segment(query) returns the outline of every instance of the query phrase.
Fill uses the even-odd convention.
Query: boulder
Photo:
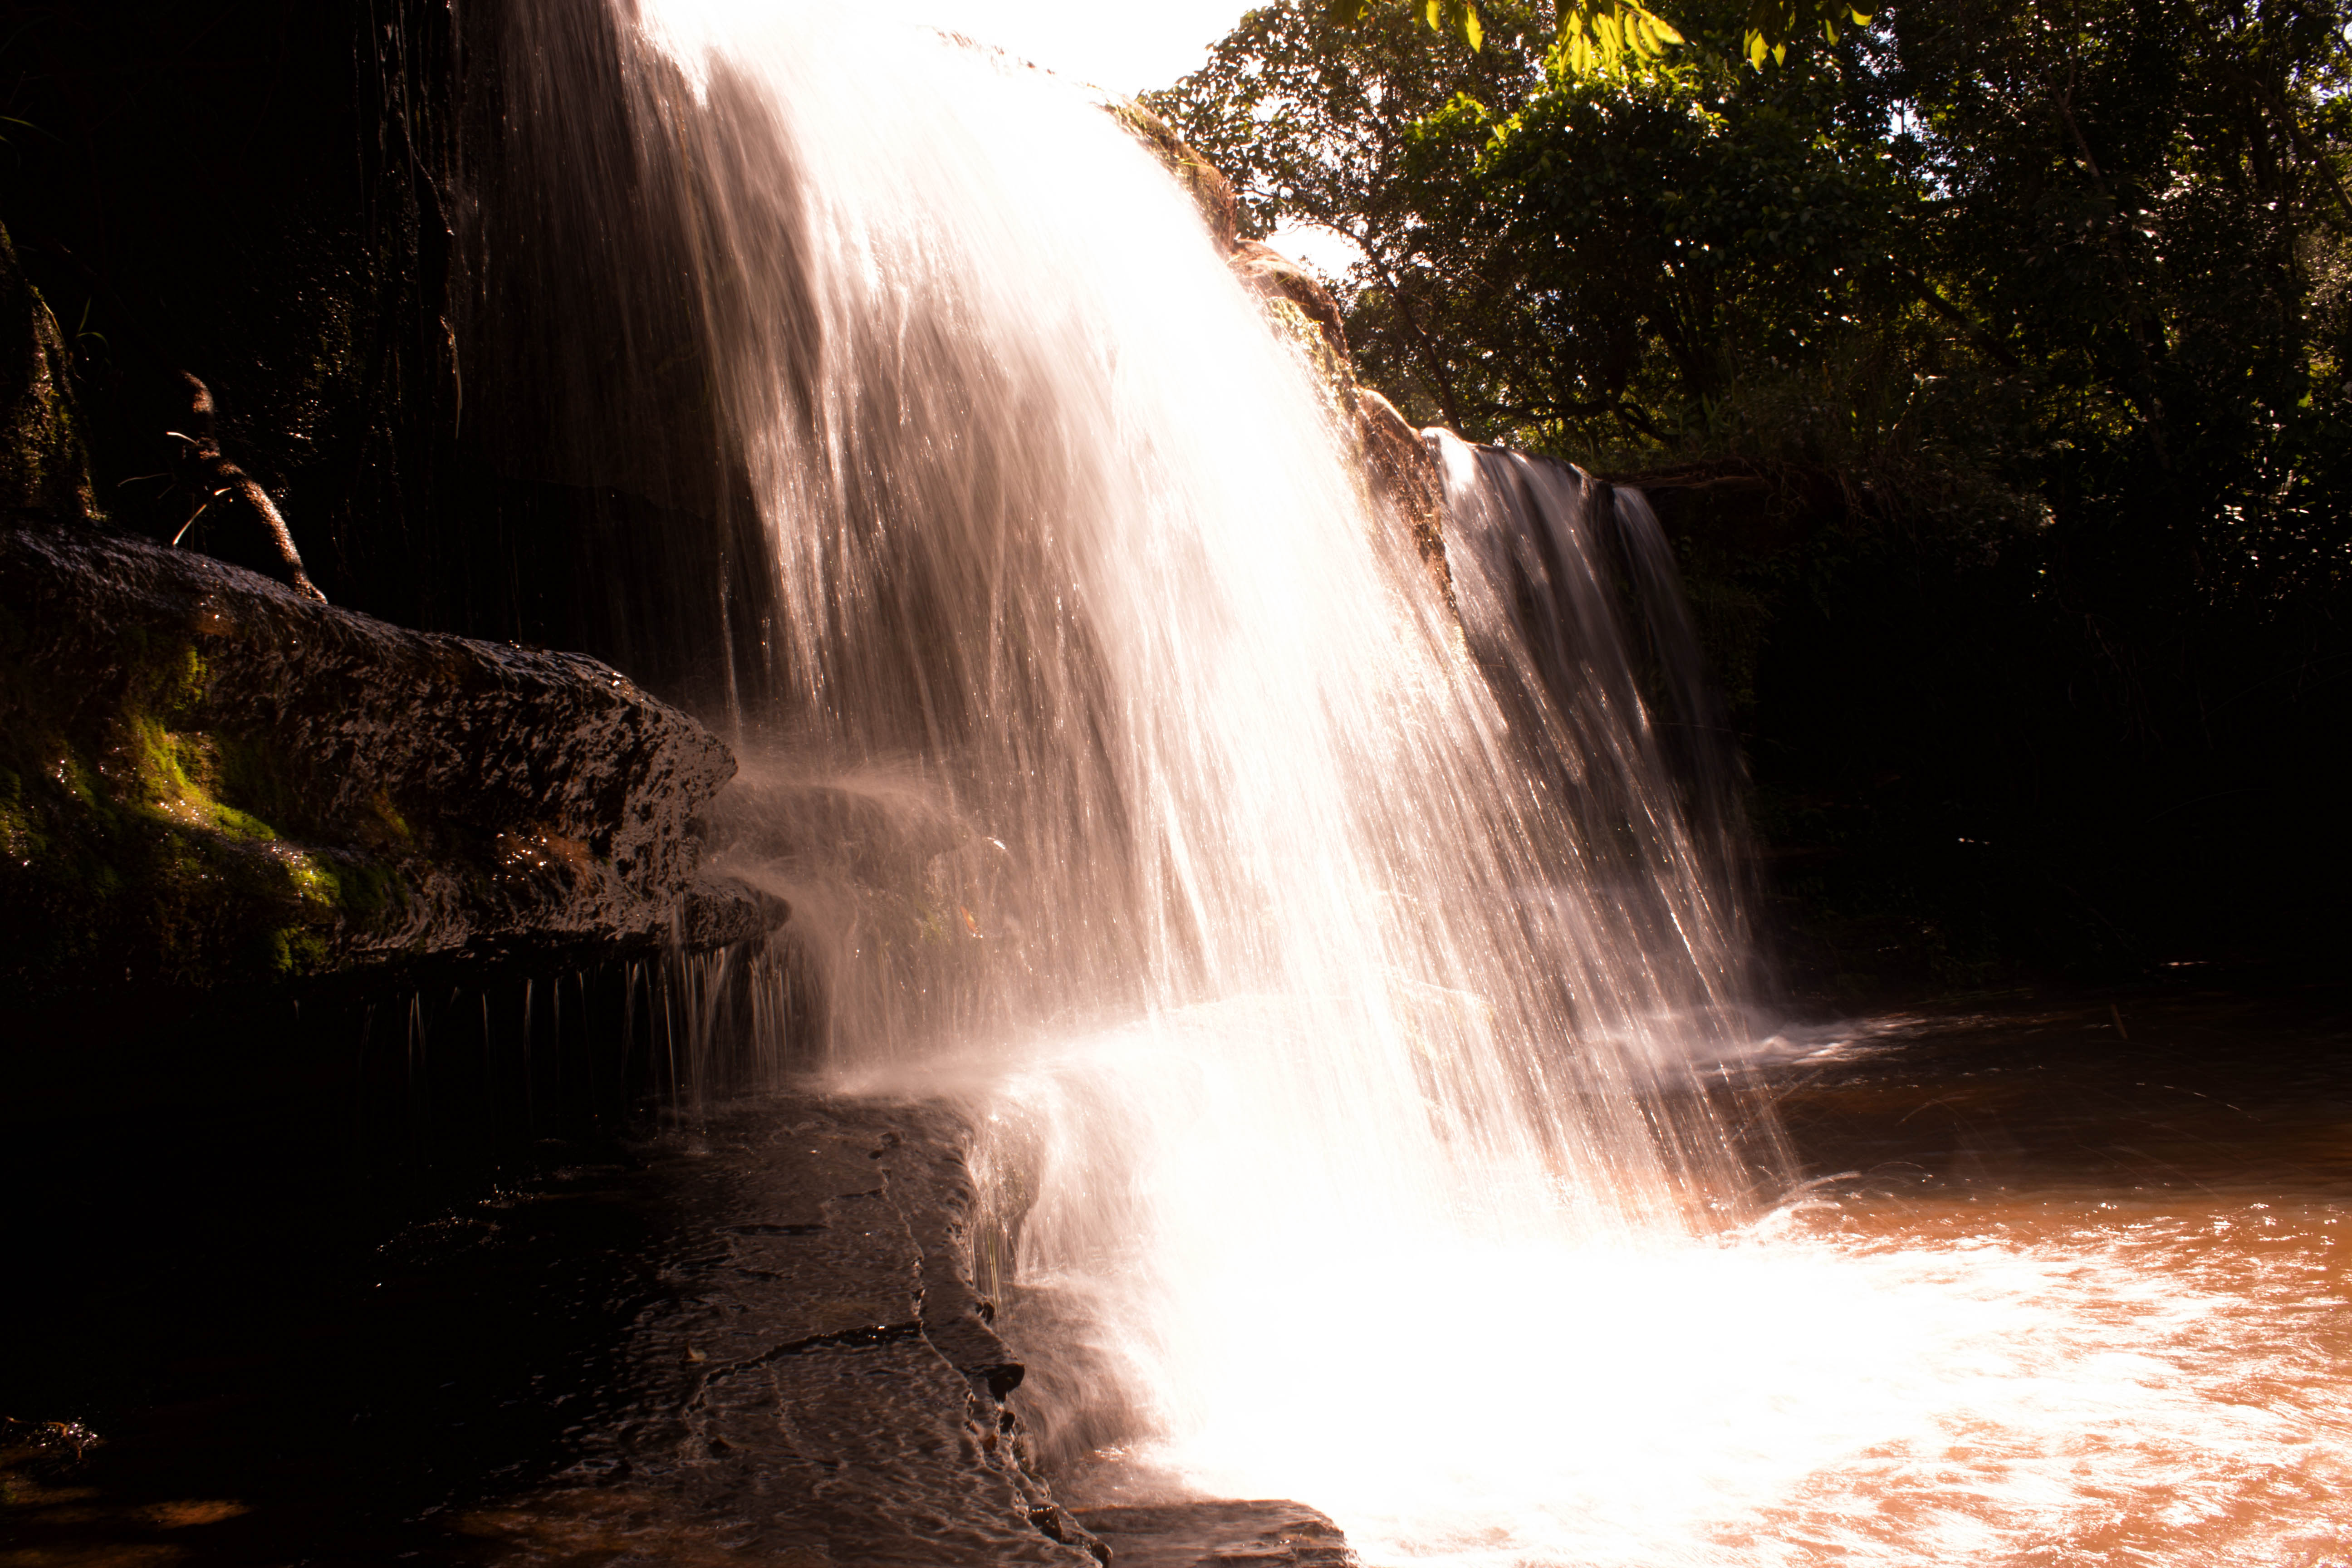
[[[698,883],[697,817],[736,766],[718,738],[597,660],[406,630],[306,599],[245,569],[82,525],[28,522],[0,531],[0,1000],[38,1003],[127,989],[204,990],[455,960],[600,952],[680,941],[732,942],[774,927],[783,908],[740,887]]]

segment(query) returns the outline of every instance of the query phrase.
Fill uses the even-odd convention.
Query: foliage
[[[1574,74],[1586,75],[1662,58],[1669,46],[1684,42],[1682,35],[1657,15],[1629,0],[1597,5],[1587,0],[1562,8],[1554,58]]]
[[[1294,219],[1347,235],[1365,254],[1341,289],[1367,377],[1423,416],[1495,437],[1624,463],[1742,454],[1870,468],[1956,444],[2069,518],[2131,507],[2242,534],[2275,535],[2341,479],[2352,268],[2336,143],[2347,129],[2343,0],[2044,0],[1994,6],[1896,5],[1877,28],[1797,45],[1780,72],[1746,71],[1730,46],[1752,20],[1747,0],[1687,0],[1664,9],[1701,47],[1681,63],[1591,74],[1563,66],[1541,6],[1493,5],[1483,50],[1423,41],[1420,10],[1370,5],[1357,24],[1297,0],[1252,12],[1204,68],[1152,101],[1236,181],[1249,234]],[[2252,565],[2249,551],[2210,539],[2208,585]],[[2273,537],[2264,572],[2286,570]],[[1753,447],[1767,425],[1780,447]]]
[[[1662,58],[1668,47],[1685,41],[1673,25],[1635,0],[1573,0],[1559,15],[1558,58],[1572,72],[1581,75]],[[1746,58],[1759,69],[1765,60],[1784,61],[1790,41],[1818,29],[1833,44],[1843,25],[1867,26],[1871,16],[1843,0],[1751,0],[1740,44]],[[1421,0],[1421,17],[1433,33],[1457,32],[1475,52],[1483,46],[1483,17],[1475,0]],[[1373,0],[1330,0],[1326,15],[1349,28],[1361,25],[1374,11]]]
[[[1920,887],[1932,846],[2003,841],[2044,867],[2097,860],[2068,887],[2133,886],[2161,900],[2126,825],[2200,845],[2175,854],[2243,869],[2271,832],[2341,846],[2334,814],[2294,816],[2285,759],[2317,744],[2297,703],[2337,713],[2352,660],[2339,606],[2352,565],[2352,208],[2342,167],[2352,135],[2347,0],[1895,0],[1865,28],[1788,6],[1771,23],[1780,64],[1758,70],[1750,0],[1660,0],[1656,12],[1688,46],[1603,65],[1565,58],[1559,19],[1539,6],[1489,6],[1484,49],[1429,41],[1422,15],[1374,2],[1352,28],[1306,0],[1260,9],[1156,106],[1236,177],[1255,229],[1303,222],[1348,235],[1364,257],[1338,284],[1362,374],[1416,417],[1654,479],[1702,600],[1746,605],[1744,711],[1760,783],[1813,805],[1779,813],[1782,832],[1874,842],[1889,886]],[[1845,640],[1865,630],[1887,640],[1883,681],[1859,680]],[[2069,894],[2086,931],[2113,927],[2117,897]],[[1937,780],[1900,809],[1856,779]],[[2231,815],[2268,801],[2277,826]],[[1820,802],[1871,799],[1844,818]]]
[[[1785,61],[1789,44],[1818,29],[1826,40],[1834,45],[1843,26],[1868,26],[1872,12],[1848,4],[1848,0],[1751,0],[1742,37],[1742,52],[1750,64],[1760,68],[1768,55],[1777,63]]]

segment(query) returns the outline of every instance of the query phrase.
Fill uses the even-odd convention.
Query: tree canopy
[[[1986,639],[1969,668],[1948,670],[1956,703],[1988,690],[1981,762],[1927,735],[1877,773],[2043,769],[2052,752],[2104,745],[2099,787],[2145,794],[2148,819],[2180,830],[2209,808],[2180,804],[2275,790],[2232,775],[2224,756],[2256,706],[2342,687],[2352,668],[2339,608],[2352,563],[2352,210],[2344,171],[2352,122],[2348,0],[1891,0],[1864,26],[1778,25],[1761,57],[1750,0],[1657,0],[1654,14],[1681,42],[1595,59],[1564,44],[1608,5],[1484,4],[1477,41],[1431,33],[1426,5],[1286,0],[1250,13],[1202,68],[1152,102],[1234,180],[1253,234],[1295,221],[1345,234],[1363,255],[1336,283],[1363,374],[1418,419],[1660,481],[1696,472],[1759,477],[1781,523],[1683,540],[1696,590],[1750,608],[1715,619],[1719,650],[1769,781],[1773,724],[1750,674],[1801,613],[1860,621],[1868,594],[1946,594],[1944,637]],[[1946,832],[1991,798],[2023,815],[2025,784],[1939,785],[1941,843],[1990,839],[1982,823]],[[1804,532],[1800,516],[1844,521],[1776,555],[1759,542]],[[1862,714],[1885,735],[1911,721]]]
[[[1685,39],[1673,25],[1636,0],[1574,0],[1558,10],[1558,52],[1562,64],[1579,73],[1616,68],[1622,60],[1656,58]],[[1867,25],[1870,15],[1843,0],[1750,0],[1742,34],[1742,49],[1753,66],[1784,58],[1789,42],[1817,29],[1832,43],[1845,24]],[[1476,0],[1421,0],[1421,16],[1433,32],[1457,31],[1474,51],[1483,46],[1484,18]],[[1371,0],[1328,0],[1326,16],[1346,26],[1360,26],[1375,10]]]

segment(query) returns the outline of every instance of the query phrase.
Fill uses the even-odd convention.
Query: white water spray
[[[1033,1412],[1066,1450],[1137,1443],[1202,1484],[1290,1490],[1338,1510],[1372,1551],[1473,1563],[1810,1561],[1768,1545],[1775,1510],[1864,1455],[1956,1420],[2030,1431],[2048,1368],[1997,1353],[2006,1336],[2041,1334],[2052,1365],[2100,1368],[2105,1342],[2052,1302],[2067,1264],[2035,1256],[1985,1271],[1720,1237],[1777,1192],[1768,1132],[1741,1142],[1700,1067],[1739,1045],[1742,957],[1717,781],[1675,772],[1653,708],[1609,581],[1658,570],[1635,503],[1612,568],[1602,498],[1569,474],[1449,446],[1461,625],[1420,568],[1405,529],[1368,500],[1315,384],[1228,273],[1189,201],[1112,117],[1078,89],[961,43],[677,0],[647,3],[620,67],[646,177],[664,179],[687,290],[712,415],[765,524],[774,710],[750,710],[731,867],[792,898],[827,968],[826,1068],[843,1084],[960,1089],[990,1109],[999,1188],[1018,1197],[1022,1274],[1116,1392],[1041,1377]]]

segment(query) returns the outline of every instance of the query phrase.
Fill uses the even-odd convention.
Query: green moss
[[[201,985],[317,973],[333,967],[337,931],[376,920],[394,900],[393,873],[289,842],[276,822],[251,808],[257,799],[288,803],[297,795],[265,750],[214,731],[205,705],[212,675],[201,652],[184,638],[124,634],[118,645],[138,653],[112,702],[89,702],[86,692],[67,700],[15,670],[7,692],[25,705],[0,735],[0,980],[32,991],[153,982]]]
[[[385,792],[378,791],[370,803],[373,815],[391,840],[404,844],[414,844],[415,833]]]
[[[25,799],[24,781],[14,769],[0,765],[0,852],[12,861],[25,863],[47,852],[47,837]]]
[[[284,979],[324,972],[331,964],[331,952],[323,938],[314,930],[301,925],[289,925],[269,930],[263,938],[264,966],[271,974]]]
[[[344,901],[341,881],[331,866],[321,858],[299,852],[289,852],[283,858],[289,879],[304,901],[329,910],[340,909]]]
[[[204,701],[210,675],[209,667],[198,649],[191,644],[183,647],[166,665],[168,678],[158,705],[168,717],[182,718],[192,716]]]
[[[136,751],[134,764],[141,794],[134,807],[182,826],[204,827],[242,842],[261,843],[278,840],[282,835],[266,821],[216,798],[212,790],[219,773],[215,744],[208,735],[174,732],[152,715],[132,715],[125,727]]]
[[[348,917],[372,925],[394,905],[400,880],[396,874],[378,866],[357,860],[345,860],[340,864],[336,876],[340,908]]]

